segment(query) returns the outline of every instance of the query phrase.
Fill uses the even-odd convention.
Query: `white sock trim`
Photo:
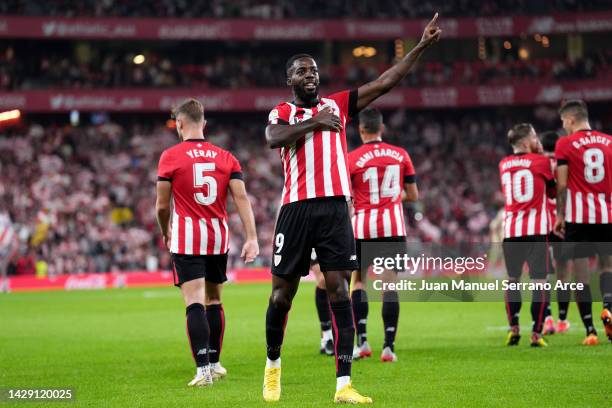
[[[281,366],[281,359],[280,357],[276,360],[270,360],[268,357],[266,360],[266,368],[280,368]]]
[[[350,383],[350,376],[340,376],[342,377],[337,377],[337,381],[336,392],[337,392],[343,388],[345,386]]]
[[[323,331],[323,340],[325,341],[333,339],[333,337],[332,330],[330,329],[328,330]]]

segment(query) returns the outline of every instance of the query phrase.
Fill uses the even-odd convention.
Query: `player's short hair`
[[[204,108],[201,102],[193,98],[191,98],[184,101],[173,109],[172,113],[172,117],[175,119],[181,114],[185,115],[188,119],[195,123],[198,123],[204,119]]]
[[[305,53],[299,53],[301,54],[296,54],[292,56],[287,60],[286,65],[286,73],[288,77],[289,75],[289,71],[292,67],[295,61],[300,59],[307,58],[313,59],[315,58],[310,55]]]
[[[383,117],[380,111],[373,107],[367,107],[359,113],[359,125],[364,128],[365,132],[369,134],[374,134],[379,132],[381,124],[383,123]]]
[[[546,131],[539,135],[542,145],[544,151],[547,152],[554,152],[555,150],[556,143],[560,136],[558,132],[554,131]]]
[[[507,138],[509,143],[514,146],[523,139],[529,135],[533,127],[530,123],[521,123],[515,125],[508,131]]]
[[[568,100],[563,103],[559,110],[559,115],[563,115],[565,113],[569,113],[573,115],[578,120],[588,120],[588,109],[586,104],[583,100],[577,99],[571,99],[573,100]]]

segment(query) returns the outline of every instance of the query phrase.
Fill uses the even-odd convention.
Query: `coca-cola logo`
[[[106,288],[106,275],[102,274],[97,275],[91,274],[92,275],[76,276],[72,276],[68,277],[66,281],[64,286],[65,290],[71,290],[84,289],[88,290],[97,289],[102,289]]]

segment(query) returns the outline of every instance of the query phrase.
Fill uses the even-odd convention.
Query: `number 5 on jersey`
[[[196,192],[194,195],[195,200],[198,204],[205,205],[210,205],[215,202],[217,195],[217,183],[214,177],[205,174],[205,172],[211,172],[215,170],[215,163],[194,163],[193,167],[194,181],[194,188],[201,189],[207,186],[207,195],[201,192]]]

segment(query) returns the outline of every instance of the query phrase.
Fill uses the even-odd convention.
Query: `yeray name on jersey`
[[[210,150],[204,150],[192,149],[192,150],[185,152],[189,157],[193,159],[196,158],[210,158],[214,159],[217,157],[218,153],[214,151]]]

